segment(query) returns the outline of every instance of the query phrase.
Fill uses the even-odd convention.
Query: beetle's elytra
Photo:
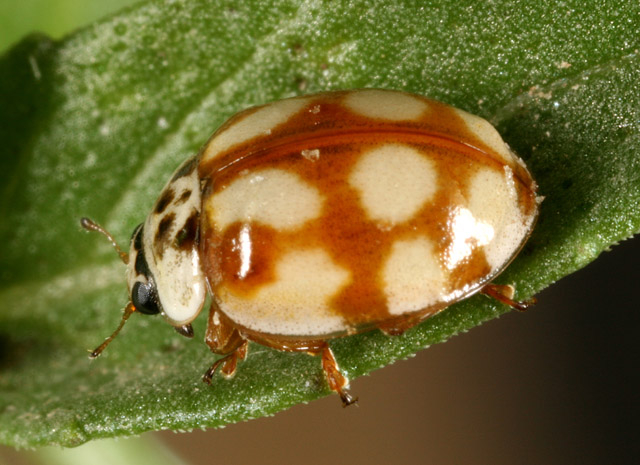
[[[278,101],[243,111],[222,124],[196,156],[182,164],[167,183],[146,221],[135,229],[128,254],[118,250],[126,265],[130,299],[118,330],[91,354],[98,356],[132,313],[162,314],[180,334],[192,337],[191,323],[203,307],[207,292],[213,293],[205,340],[214,353],[223,355],[204,375],[208,382],[218,367],[226,377],[234,374],[238,362],[247,356],[248,340],[284,351],[301,351],[322,356],[322,365],[329,385],[347,405],[353,402],[327,340],[377,328],[389,334],[399,334],[451,304],[481,291],[519,309],[527,304],[513,301],[513,288],[489,283],[503,271],[528,238],[538,212],[537,186],[522,161],[511,151],[488,121],[438,102],[403,92],[368,89],[317,94]],[[101,232],[116,244],[107,232],[84,217],[83,227]]]

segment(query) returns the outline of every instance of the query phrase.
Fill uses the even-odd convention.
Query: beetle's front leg
[[[220,312],[215,302],[212,302],[210,309],[208,323],[205,338],[205,342],[213,353],[225,356],[217,360],[203,376],[203,381],[210,385],[213,376],[218,367],[221,367],[222,374],[227,378],[232,377],[235,373],[238,361],[245,359],[248,351],[248,342],[233,325],[224,314]]]

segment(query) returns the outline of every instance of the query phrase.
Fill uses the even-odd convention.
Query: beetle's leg
[[[232,324],[219,310],[213,301],[210,310],[207,328],[205,338],[205,342],[213,353],[217,354],[226,355],[214,363],[208,371],[203,375],[203,381],[209,385],[216,370],[220,367],[223,375],[228,378],[235,374],[238,361],[242,360],[246,357],[248,349],[248,342]]]
[[[321,355],[322,361],[322,366],[330,389],[336,392],[340,397],[344,407],[354,404],[357,404],[358,398],[351,395],[347,389],[349,382],[347,378],[340,371],[336,360],[328,344],[325,341],[319,348],[308,352],[313,355]]]
[[[536,303],[536,299],[532,298],[524,301],[517,301],[513,300],[515,290],[513,286],[509,285],[500,285],[491,283],[482,288],[480,292],[501,302],[519,311],[524,311]]]
[[[245,359],[248,351],[248,341],[243,339],[240,345],[233,350],[232,352],[216,361],[203,376],[203,381],[208,384],[210,384],[213,376],[218,367],[222,366],[221,372],[225,378],[231,378],[235,373],[238,361]]]
[[[323,370],[328,384],[331,390],[336,392],[340,397],[344,407],[356,403],[358,399],[353,397],[347,390],[349,382],[347,378],[340,371],[336,360],[327,342],[323,340],[283,340],[273,339],[266,337],[260,337],[253,340],[262,345],[283,351],[294,352],[305,352],[314,356],[321,356]]]

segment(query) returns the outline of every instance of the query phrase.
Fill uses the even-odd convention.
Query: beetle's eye
[[[150,315],[159,313],[159,309],[153,295],[153,289],[152,284],[144,284],[139,281],[135,283],[131,293],[132,302],[136,309],[141,313]]]

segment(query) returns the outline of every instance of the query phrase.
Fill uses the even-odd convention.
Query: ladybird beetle
[[[530,235],[538,212],[537,186],[527,169],[486,120],[436,101],[400,91],[366,89],[324,93],[287,99],[242,111],[221,125],[196,156],[183,163],[166,184],[147,219],[133,231],[129,254],[121,251],[109,233],[87,218],[82,219],[83,228],[103,233],[112,243],[127,266],[127,280],[130,298],[119,326],[90,356],[97,357],[114,338],[132,313],[161,314],[182,336],[193,337],[191,323],[201,311],[208,293],[212,295],[205,340],[212,352],[221,356],[203,376],[209,384],[217,368],[227,377],[234,375],[238,362],[247,356],[248,340],[280,350],[320,355],[329,387],[339,394],[345,406],[356,401],[348,392],[348,379],[340,372],[328,340],[377,328],[390,335],[398,335],[453,303],[480,292],[521,310],[531,303],[513,301],[513,287],[490,284],[503,271]]]

